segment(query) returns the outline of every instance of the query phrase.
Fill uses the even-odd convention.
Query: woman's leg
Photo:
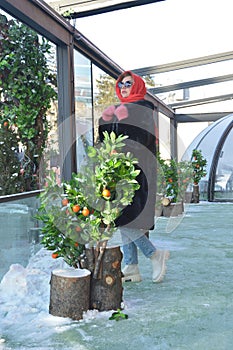
[[[146,257],[151,259],[152,264],[153,272],[152,278],[153,282],[160,282],[163,280],[166,270],[166,261],[169,257],[169,251],[164,251],[158,250],[149,239],[141,230],[122,228],[121,233],[123,246],[124,260],[126,265],[123,271],[124,276],[123,281],[129,281],[136,282],[141,280],[140,272],[138,268],[138,263],[137,246]]]
[[[144,231],[135,229],[123,228],[122,227],[121,232],[123,247],[123,251],[126,255],[124,259],[125,263],[128,264],[138,264],[137,247],[138,247],[147,258],[149,258],[155,253],[156,249],[156,248],[149,239],[143,232]]]
[[[138,252],[137,247],[133,240],[128,236],[126,231],[125,230],[121,230],[122,244],[124,245],[122,246],[123,252],[123,257],[125,265],[138,264]]]
[[[120,230],[121,234],[122,240],[123,257],[125,265],[125,266],[122,271],[123,275],[122,280],[124,282],[140,282],[142,279],[139,271],[138,264],[138,249],[136,245],[126,232],[129,230],[122,229]]]

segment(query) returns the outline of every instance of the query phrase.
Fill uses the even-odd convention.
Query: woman
[[[145,100],[146,90],[145,84],[142,78],[134,74],[130,71],[126,71],[119,76],[116,82],[116,93],[122,104],[115,106],[109,106],[103,113],[99,123],[99,133],[100,141],[103,141],[103,131],[114,131],[117,136],[122,135],[127,135],[126,145],[123,151],[126,152],[130,151],[138,160],[137,166],[140,170],[137,180],[140,185],[140,189],[136,191],[132,204],[126,207],[123,211],[120,217],[116,220],[116,224],[119,228],[122,236],[124,258],[125,266],[123,270],[123,281],[138,282],[142,280],[138,265],[138,247],[146,257],[151,259],[153,271],[152,278],[153,282],[161,282],[164,277],[166,269],[166,260],[169,256],[169,252],[156,249],[148,237],[148,231],[154,229],[155,200],[156,192],[156,160],[155,156],[156,152],[155,125],[153,114],[154,105],[149,101]]]

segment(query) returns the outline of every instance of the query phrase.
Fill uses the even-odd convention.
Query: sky
[[[232,51],[232,40],[229,40],[229,33],[232,33],[232,0],[223,0],[219,1],[207,0],[167,0],[156,3],[144,5],[124,10],[115,11],[108,13],[84,18],[76,19],[76,28],[112,59],[124,69],[134,69],[167,63],[224,52]]]

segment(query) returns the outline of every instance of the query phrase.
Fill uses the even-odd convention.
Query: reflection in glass
[[[91,65],[91,61],[85,57],[76,50],[74,53],[74,64],[75,86],[75,109],[76,131],[76,141],[77,167],[78,171],[85,160],[86,150],[87,146],[93,144],[92,119],[92,92]]]

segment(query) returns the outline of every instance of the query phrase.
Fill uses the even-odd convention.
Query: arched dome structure
[[[233,114],[229,114],[215,122],[203,130],[193,141],[189,146],[183,156],[181,160],[191,160],[192,150],[194,149],[201,150],[202,154],[207,159],[207,173],[206,177],[202,178],[199,184],[200,186],[200,199],[211,201],[233,201]]]

